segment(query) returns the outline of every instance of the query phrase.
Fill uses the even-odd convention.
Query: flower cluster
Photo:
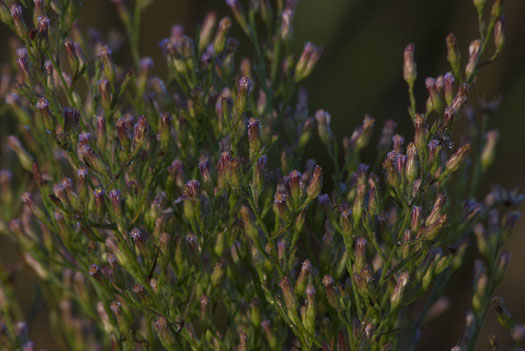
[[[18,36],[12,71],[3,74],[0,93],[6,101],[3,119],[10,133],[0,175],[0,232],[7,235],[35,274],[51,312],[50,319],[56,342],[66,350],[283,350],[385,350],[414,348],[425,322],[445,308],[444,294],[452,275],[461,266],[468,245],[478,245],[472,306],[467,313],[467,324],[456,349],[473,351],[495,288],[501,282],[510,254],[500,251],[519,215],[511,208],[521,200],[521,194],[496,187],[483,200],[475,201],[480,180],[493,160],[498,132],[484,130],[491,108],[488,104],[477,110],[469,97],[480,67],[500,56],[505,38],[501,0],[474,0],[480,19],[480,39],[473,41],[463,63],[453,34],[446,38],[451,72],[424,81],[429,95],[422,108],[415,100],[417,73],[412,43],[405,48],[403,74],[409,89],[409,114],[415,131],[409,140],[395,133],[396,123],[388,119],[381,128],[375,164],[364,164],[360,155],[372,143],[376,121],[369,116],[340,142],[331,129],[331,115],[324,110],[308,111],[308,93],[299,86],[318,63],[323,49],[307,42],[301,54],[292,51],[295,0],[226,1],[235,20],[251,42],[253,57],[236,60],[238,41],[230,35],[233,19],[208,13],[194,37],[177,25],[160,44],[168,74],[164,78],[153,75],[153,60],[138,53],[140,15],[150,2],[112,0],[126,31],[133,67],[124,67],[113,60],[110,40],[94,30],[86,36],[74,22],[81,5],[77,0],[23,1],[24,9],[14,1],[0,0],[0,19]],[[9,270],[0,270],[0,349],[34,349],[9,282]],[[330,175],[307,154],[306,146],[316,137],[334,166]],[[492,299],[503,322],[518,342],[525,340],[524,327],[508,321],[501,299]],[[468,123],[468,133],[460,135],[453,128],[460,121]],[[323,186],[323,179],[330,179],[332,187]],[[491,40],[496,51],[488,55]]]

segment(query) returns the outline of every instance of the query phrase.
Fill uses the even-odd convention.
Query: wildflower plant
[[[425,103],[415,100],[414,91],[419,84],[412,43],[405,48],[403,74],[409,93],[408,113],[415,131],[409,139],[395,133],[396,122],[389,120],[382,126],[374,165],[364,165],[360,155],[373,138],[375,120],[369,116],[341,141],[333,134],[328,111],[309,111],[307,91],[299,86],[319,61],[322,49],[308,42],[301,53],[292,51],[295,0],[226,1],[234,19],[252,44],[252,56],[240,59],[236,55],[238,41],[230,36],[233,19],[209,13],[193,36],[177,25],[160,44],[168,74],[162,78],[152,74],[153,60],[139,54],[140,14],[151,2],[112,0],[127,34],[132,68],[113,61],[111,42],[96,30],[86,35],[75,23],[81,4],[76,0],[0,0],[0,18],[18,38],[11,65],[3,71],[0,92],[6,102],[2,107],[2,151],[0,231],[13,242],[24,262],[34,272],[50,310],[50,321],[56,343],[66,350],[278,350],[377,350],[414,349],[425,323],[439,312],[450,278],[461,265],[468,245],[478,246],[473,295],[466,326],[454,349],[474,351],[491,299],[502,322],[519,344],[525,337],[524,327],[511,320],[500,298],[492,298],[509,262],[509,253],[500,251],[519,215],[511,209],[522,199],[520,193],[496,187],[483,199],[477,201],[479,183],[494,158],[498,132],[485,130],[493,105],[475,106],[469,98],[480,68],[500,56],[505,39],[502,1],[474,0],[479,17],[479,39],[473,40],[463,60],[452,33],[446,39],[450,72],[424,81],[429,95]],[[5,350],[34,348],[10,282],[8,267],[1,270],[0,301],[0,347]],[[334,166],[332,174],[325,172],[305,151],[315,133]],[[332,187],[323,186],[323,179],[330,179]]]

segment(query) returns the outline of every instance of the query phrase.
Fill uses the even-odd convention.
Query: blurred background
[[[415,42],[415,56],[418,67],[416,96],[420,107],[424,104],[427,95],[423,78],[445,73],[449,68],[446,59],[445,36],[451,32],[455,33],[464,59],[468,56],[468,44],[478,36],[477,16],[471,0],[373,0],[300,0],[295,18],[295,46],[298,55],[307,40],[324,47],[324,54],[314,72],[304,83],[310,93],[310,111],[323,107],[332,114],[332,128],[340,138],[348,134],[360,123],[365,113],[373,116],[379,129],[387,118],[394,118],[398,124],[397,132],[409,138],[413,132],[407,112],[408,100],[406,85],[402,77],[403,50],[407,43]],[[489,123],[489,127],[500,129],[500,140],[495,161],[486,179],[478,199],[496,182],[508,188],[525,188],[525,1],[509,0],[505,2],[507,42],[503,57],[482,69],[472,99],[492,99],[502,96],[501,104]],[[188,33],[194,33],[207,11],[212,9],[220,16],[230,14],[225,2],[218,0],[156,0],[144,13],[140,48],[142,56],[151,56],[155,61],[155,74],[162,76],[164,69],[158,42],[169,35],[172,24],[182,24]],[[448,350],[454,345],[464,326],[464,317],[471,304],[473,249],[469,256],[470,262],[456,275],[446,296],[451,299],[449,309],[429,324],[421,338],[419,350]],[[520,323],[525,319],[525,221],[521,220],[508,243],[512,253],[512,259],[504,281],[497,292]],[[92,26],[105,33],[123,30],[110,0],[85,0],[79,22],[82,31]],[[32,337],[39,349],[57,350],[47,328],[47,317],[44,308],[31,322]],[[491,308],[479,345],[478,350],[488,350],[488,335],[496,334],[503,348],[512,346],[505,330],[499,325]],[[21,288],[20,295],[28,314],[46,303],[33,301],[35,286],[27,283],[24,277],[15,281]],[[0,259],[5,262],[12,260],[15,254],[2,237],[0,243]],[[6,48],[10,35],[4,26],[0,26],[0,48]],[[115,54],[115,62],[129,62],[130,58],[125,47]],[[249,53],[250,45],[242,40],[238,58]],[[0,49],[0,61],[5,62],[9,59],[7,50]],[[233,35],[240,39],[246,39],[237,26]]]

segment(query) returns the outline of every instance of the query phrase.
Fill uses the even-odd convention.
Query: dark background
[[[379,127],[388,118],[394,118],[398,124],[398,132],[410,138],[413,131],[407,114],[408,98],[406,85],[402,78],[403,49],[408,42],[415,42],[418,73],[416,93],[419,107],[423,106],[426,96],[424,77],[441,75],[449,69],[446,59],[445,35],[455,32],[464,61],[468,55],[468,43],[478,37],[477,16],[471,0],[300,0],[295,18],[295,37],[296,53],[300,52],[305,42],[310,41],[325,48],[324,54],[314,72],[304,84],[310,91],[310,109],[324,108],[332,114],[332,128],[339,137],[349,135],[367,113],[375,118]],[[503,57],[494,63],[482,69],[474,91],[474,98],[494,98],[501,95],[503,99],[497,112],[489,122],[489,127],[500,129],[500,140],[495,161],[485,180],[484,191],[497,182],[506,187],[525,187],[525,181],[525,8],[525,0],[506,0],[505,7],[507,42]],[[218,0],[156,0],[145,12],[143,18],[140,49],[142,56],[152,56],[155,61],[155,73],[162,76],[164,69],[158,42],[169,35],[172,24],[183,24],[189,34],[193,34],[207,11],[212,9],[220,16],[230,14],[225,2]],[[419,350],[449,350],[455,343],[464,325],[464,317],[471,304],[472,278],[470,261],[455,277],[446,295],[451,299],[450,309],[428,325],[420,343]],[[513,256],[505,279],[497,292],[520,323],[525,319],[525,232],[525,223],[522,219],[508,243]],[[110,0],[85,0],[79,24],[84,31],[91,26],[103,31],[123,31]],[[498,324],[491,309],[478,346],[479,351],[488,349],[487,337],[493,333],[499,336],[501,346],[512,346],[506,333]],[[40,313],[30,326],[37,346],[52,350],[56,349],[49,337],[45,313]],[[26,287],[20,295],[28,312],[34,305],[32,295],[34,287],[27,288],[27,282],[18,281],[18,285]],[[10,35],[3,25],[0,29],[0,47],[5,48]],[[130,61],[124,46],[114,57],[117,62]],[[242,39],[238,58],[249,53],[250,46]],[[0,249],[3,260],[10,260],[12,253]],[[6,50],[0,50],[0,57],[3,63],[8,59]],[[237,38],[245,38],[236,27]]]

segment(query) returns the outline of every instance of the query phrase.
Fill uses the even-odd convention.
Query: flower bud
[[[361,184],[357,186],[357,191],[356,196],[353,203],[352,212],[354,227],[356,227],[361,223],[361,219],[363,211],[363,207],[364,199],[366,191],[366,184]]]
[[[126,150],[129,148],[130,142],[130,138],[129,133],[127,129],[126,124],[123,119],[118,119],[115,125],[117,131],[117,135],[119,139],[120,144],[123,149]]]
[[[105,46],[100,47],[98,54],[103,66],[103,70],[105,77],[109,82],[112,85],[116,84],[115,83],[115,71],[113,63],[111,59],[112,51],[108,46],[104,45]]]
[[[470,150],[470,144],[465,144],[459,148],[459,150],[450,157],[445,166],[445,172],[442,174],[449,174],[454,172],[458,170],[459,167],[464,160]]]
[[[311,201],[317,198],[319,195],[321,191],[323,178],[322,173],[322,168],[318,165],[317,164],[314,168],[313,172],[312,177],[306,191],[307,193],[307,201]]]
[[[408,44],[404,51],[404,56],[403,75],[404,79],[410,87],[412,87],[417,77],[417,67],[414,61],[414,44]]]
[[[447,221],[447,216],[448,215],[444,214],[440,217],[439,217],[437,221],[430,225],[422,229],[422,236],[429,240],[433,240],[444,226]]]
[[[253,160],[258,154],[261,147],[261,128],[260,124],[258,120],[254,118],[250,118],[248,125],[249,152],[250,160]]]
[[[212,180],[212,179],[209,167],[209,162],[208,158],[201,158],[198,164],[201,176],[201,179],[204,184],[211,184]]]
[[[47,42],[48,36],[49,25],[50,21],[48,17],[44,15],[38,17],[37,30],[37,34],[39,39],[43,41]]]
[[[356,152],[361,150],[368,145],[372,132],[375,120],[371,116],[365,115],[362,125],[353,131],[350,141],[352,148]]]
[[[322,142],[330,149],[332,148],[333,137],[332,132],[330,127],[331,115],[327,112],[323,110],[318,110],[315,114],[315,118],[317,121],[318,130],[319,136]]]
[[[496,50],[495,55],[497,55],[501,53],[503,49],[505,42],[506,37],[505,30],[505,21],[504,17],[501,17],[501,18],[497,20],[494,26],[494,43]]]
[[[306,288],[306,308],[305,319],[304,324],[307,330],[313,333],[315,332],[316,312],[316,302],[315,297],[316,291],[313,285],[309,283]]]
[[[475,40],[470,44],[469,49],[469,59],[465,69],[465,73],[467,81],[469,81],[473,78],[473,74],[474,74],[477,67],[481,52],[480,53],[481,47],[481,40],[477,39],[479,40]]]
[[[297,83],[308,76],[314,68],[320,57],[322,50],[311,43],[307,42],[304,47],[303,51],[295,67],[294,78]]]
[[[141,115],[138,119],[137,123],[135,124],[133,132],[133,136],[132,151],[138,151],[145,142],[146,140],[146,132],[148,125],[148,121],[146,117]]]
[[[334,286],[334,282],[333,278],[329,275],[325,275],[322,280],[322,283],[325,288],[325,291],[326,297],[330,306],[335,309],[339,309],[338,299],[335,287]]]
[[[265,320],[261,322],[261,327],[264,331],[266,338],[268,342],[268,346],[273,350],[273,349],[277,349],[277,339],[275,335],[271,329],[271,324],[270,320]]]
[[[399,153],[398,154],[402,152],[402,147],[404,143],[404,139],[401,135],[397,134],[392,137],[392,139],[393,149],[395,153]]]
[[[354,256],[355,256],[354,271],[360,272],[363,268],[366,262],[366,247],[367,241],[364,237],[359,237],[356,241]]]
[[[291,288],[289,279],[285,275],[279,283],[280,287],[281,287],[287,311],[287,314],[290,319],[295,325],[299,325],[300,321],[299,316],[297,310],[298,304],[294,293]]]
[[[120,332],[124,334],[124,335],[128,334],[132,327],[129,319],[125,312],[124,312],[120,302],[118,301],[112,301],[110,304],[110,308],[113,313],[115,316]]]
[[[497,130],[492,130],[487,133],[485,137],[486,141],[484,146],[480,158],[481,166],[484,173],[492,163],[494,159],[496,145],[499,137],[499,134]]]
[[[207,46],[211,39],[212,31],[215,26],[217,18],[216,14],[213,12],[209,12],[206,16],[201,26],[199,37],[198,50],[200,52]]]
[[[422,114],[416,114],[415,119],[415,129],[414,142],[418,151],[423,154],[426,151],[428,134],[428,129],[425,118]]]
[[[159,130],[161,146],[161,150],[162,150],[167,153],[171,138],[171,123],[172,119],[170,114],[167,112],[161,114],[160,119],[160,125]]]
[[[457,46],[456,38],[454,34],[451,33],[446,36],[447,54],[447,59],[451,67],[455,77],[459,79],[461,74],[460,71],[460,54],[459,50]]]
[[[502,282],[506,271],[506,269],[510,260],[510,253],[507,251],[505,251],[500,254],[496,263],[496,265],[494,275],[495,284],[498,284]]]
[[[92,167],[97,173],[102,174],[107,174],[107,167],[102,159],[92,151],[91,147],[87,144],[79,141],[78,146],[78,152],[80,159],[90,167]]]
[[[406,175],[409,182],[410,183],[412,183],[417,177],[419,172],[418,171],[417,151],[416,147],[414,143],[410,143],[407,147],[407,154]]]
[[[168,323],[167,319],[163,317],[158,317],[154,322],[154,326],[158,336],[163,346],[169,350],[173,349],[177,349],[177,344],[176,339],[174,333]]]
[[[247,107],[247,98],[250,91],[252,87],[252,83],[250,79],[246,76],[242,76],[239,80],[238,85],[238,93],[235,102],[234,106],[234,110],[237,120],[240,120]]]
[[[421,226],[422,216],[422,208],[418,206],[414,206],[412,209],[411,216],[411,231],[414,233],[418,233]]]
[[[298,277],[297,278],[295,286],[295,291],[298,297],[299,296],[304,296],[306,287],[311,269],[312,265],[309,259],[307,259],[303,261],[301,265],[301,269]]]
[[[381,136],[379,142],[378,147],[382,153],[385,153],[389,151],[392,143],[393,134],[397,124],[396,124],[394,120],[390,119],[385,122],[385,123],[382,130]]]
[[[430,77],[425,80],[425,84],[429,94],[429,98],[427,104],[427,111],[434,111],[438,113],[440,113],[441,112],[443,108],[441,99],[441,95],[437,88],[436,81],[436,80]]]
[[[219,258],[216,263],[211,274],[211,280],[212,286],[216,286],[221,283],[225,275],[225,271],[226,263],[224,259],[223,258]]]
[[[11,16],[13,21],[14,29],[15,34],[23,41],[25,41],[27,37],[27,28],[24,22],[22,15],[22,8],[19,4],[13,3],[10,8]]]
[[[22,83],[25,83],[30,84],[29,79],[30,81],[30,71],[28,57],[27,49],[25,48],[19,48],[21,49],[17,49],[16,53],[17,55],[16,62],[20,75],[22,79]]]
[[[451,105],[454,98],[454,89],[453,85],[455,80],[454,76],[451,72],[447,72],[444,76],[445,88],[445,99],[447,106]]]
[[[503,298],[499,297],[494,297],[490,300],[494,308],[494,310],[497,316],[498,321],[501,325],[509,330],[513,329],[515,325],[515,323],[511,315],[504,305],[504,303]]]
[[[256,241],[258,240],[258,230],[253,220],[252,219],[250,210],[245,206],[243,205],[240,210],[241,218],[243,222],[244,227],[246,234],[251,240]]]
[[[80,111],[76,109],[68,107],[64,107],[63,111],[64,127],[64,132],[73,136],[76,136],[78,133],[78,129],[80,118]],[[104,145],[105,147],[105,142]]]
[[[29,153],[22,145],[19,139],[15,136],[12,135],[7,137],[7,143],[12,150],[14,151],[18,158],[22,167],[28,171],[32,172],[33,165],[33,157]]]
[[[295,8],[291,6],[286,6],[286,8],[282,11],[281,18],[281,22],[280,35],[282,42],[286,42],[291,40],[293,35],[293,24],[292,24],[295,13]],[[294,2],[289,2],[292,3]]]
[[[392,309],[396,309],[401,303],[403,295],[404,289],[408,283],[409,279],[409,273],[407,272],[403,272],[398,275],[398,276],[396,280],[396,285],[390,297],[390,301],[391,303]]]
[[[224,17],[219,23],[218,30],[217,30],[215,38],[214,37],[213,47],[217,55],[221,54],[223,52],[225,45],[228,32],[231,26],[231,19],[228,17]]]
[[[210,302],[211,302],[209,297],[206,295],[202,295],[199,300],[200,300],[201,310],[201,318],[204,322],[205,321],[211,318],[210,313],[211,312],[209,307]]]
[[[184,216],[190,221],[194,220],[200,216],[200,209],[201,205],[200,198],[200,183],[196,180],[188,181],[184,187],[184,195],[180,199],[184,201]]]
[[[445,195],[443,193],[439,193],[437,196],[432,209],[430,213],[427,217],[425,221],[425,226],[429,227],[428,226],[436,222],[439,218],[443,209],[443,207],[446,201]]]
[[[395,188],[395,187],[399,186],[401,180],[396,170],[396,154],[393,152],[389,152],[383,162],[382,166],[386,173],[386,178],[387,184]]]
[[[257,161],[253,175],[253,184],[255,188],[256,192],[256,196],[260,196],[260,195],[263,191],[267,171],[267,164],[268,160],[266,156],[261,156]]]

